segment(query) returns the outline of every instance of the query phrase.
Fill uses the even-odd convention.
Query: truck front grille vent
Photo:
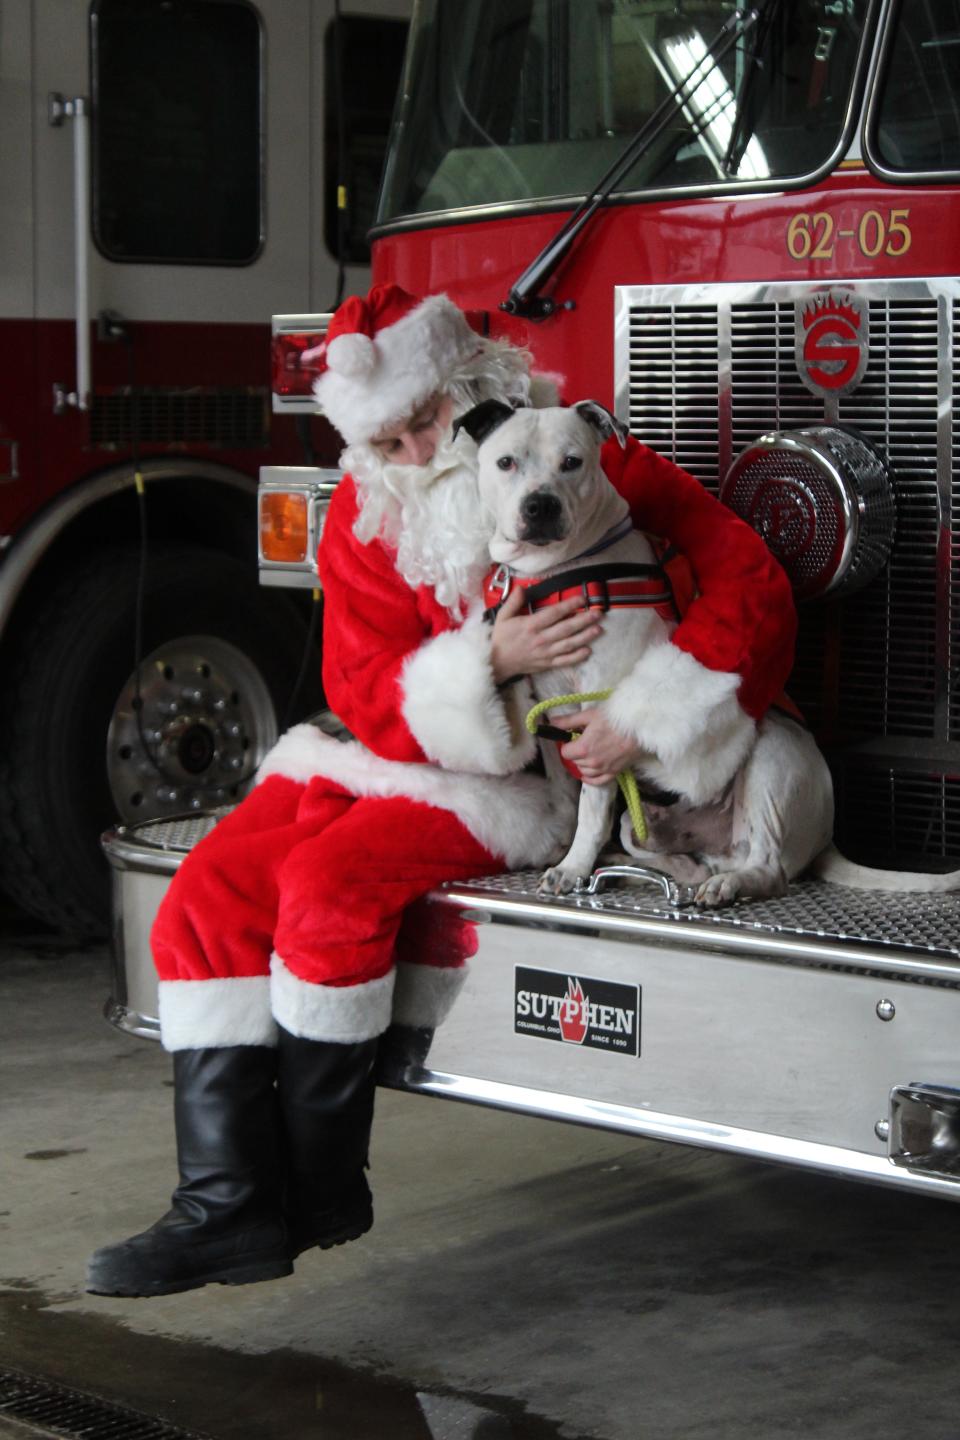
[[[697,476],[715,494],[721,478],[717,462],[716,420],[718,404],[718,333],[716,308],[700,306],[650,307],[632,309],[630,327],[632,356],[629,419],[630,430],[656,450]]]
[[[136,437],[144,445],[170,444],[205,445],[221,448],[241,449],[265,447],[269,439],[270,397],[267,388],[215,389],[192,390],[156,388],[95,395],[91,411],[91,443],[99,448],[128,447]]]
[[[948,544],[960,519],[960,295],[954,282],[860,282],[869,309],[870,355],[866,373],[856,389],[829,404],[806,388],[797,372],[794,317],[803,286],[701,286],[692,305],[690,287],[623,288],[630,319],[618,357],[618,393],[626,396],[631,427],[641,440],[688,469],[714,493],[736,455],[763,433],[829,423],[852,426],[880,448],[891,468],[896,496],[897,534],[889,565],[866,589],[836,605],[829,601],[805,607],[790,692],[828,747],[838,752],[867,739],[893,737],[937,751],[928,776],[940,796],[940,819],[930,832],[930,853],[960,856],[960,790],[942,778],[960,770],[960,547]],[[914,793],[916,775],[896,781],[896,794]],[[917,835],[926,842],[927,827],[918,822]]]
[[[960,743],[960,545],[954,543],[950,548],[949,607],[949,676],[948,693],[950,738]],[[951,433],[953,482],[951,489],[949,513],[944,516],[944,536],[956,536],[960,527],[960,402],[953,405]],[[952,395],[960,398],[960,300],[955,300],[952,307],[953,331],[952,365]]]
[[[209,1440],[204,1436],[151,1418],[126,1407],[91,1396],[62,1385],[35,1378],[11,1369],[0,1368],[0,1415],[18,1419],[44,1433],[67,1437],[108,1437],[112,1440]]]

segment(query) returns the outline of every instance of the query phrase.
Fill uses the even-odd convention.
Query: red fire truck
[[[802,639],[790,690],[825,747],[836,778],[839,845],[859,862],[928,870],[960,867],[960,714],[954,682],[960,634],[953,510],[960,487],[960,0],[767,0],[744,10],[720,0],[426,0],[416,6],[374,238],[373,275],[417,293],[445,291],[562,376],[566,399],[593,397],[613,406],[639,437],[684,466],[758,526],[792,575],[802,606]],[[601,870],[579,895],[541,897],[531,874],[446,886],[432,897],[437,914],[476,928],[478,952],[453,1012],[428,1045],[415,1035],[392,1047],[387,1082],[416,1091],[764,1157],[960,1199],[960,900],[954,895],[873,894],[802,880],[786,898],[702,914]],[[270,579],[314,566],[306,537],[297,560],[292,525],[320,526],[328,476],[269,472],[264,489],[264,556]],[[310,355],[325,321],[298,310],[277,322],[278,406],[309,405]],[[123,913],[135,911],[135,876],[170,874],[182,842],[160,836],[114,843]],[[112,1018],[127,1029],[150,1033],[150,993],[135,995],[121,975]],[[145,913],[128,951],[145,950]],[[301,507],[277,502],[284,485]]]
[[[337,449],[324,423],[271,417],[267,319],[272,311],[329,306],[341,289],[367,286],[367,241],[410,7],[398,0],[357,0],[334,26],[335,0],[73,0],[11,0],[4,5],[0,71],[4,264],[0,270],[0,654],[4,703],[0,739],[0,880],[16,899],[47,919],[77,931],[103,928],[109,905],[98,834],[118,814],[129,821],[230,801],[289,717],[317,700],[315,652],[299,700],[293,694],[308,641],[309,606],[257,586],[254,539],[256,475],[264,460],[331,460]]]

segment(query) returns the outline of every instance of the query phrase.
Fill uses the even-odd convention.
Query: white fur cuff
[[[246,1045],[276,1046],[276,1026],[271,1012],[269,980],[266,976],[161,981],[158,986],[161,1038],[164,1048],[170,1052],[186,1049]]]
[[[712,671],[672,644],[668,642],[649,648],[628,676],[616,686],[606,706],[607,716],[618,730],[658,757],[654,762],[643,762],[644,774],[663,789],[678,791],[695,804],[707,803],[717,797],[737,773],[756,737],[756,724],[736,700],[741,677],[736,673]]]
[[[271,958],[270,990],[273,1013],[278,1024],[295,1036],[312,1040],[340,1043],[354,1043],[379,1036],[390,1024],[395,977],[392,971],[380,979],[352,985],[335,986],[303,981],[290,971],[275,952]]]
[[[396,967],[396,985],[393,1002],[393,1022],[403,1025],[436,1029],[447,1016],[466,980],[467,965],[447,966],[401,962]]]
[[[512,713],[495,684],[490,658],[490,630],[475,613],[459,630],[445,632],[427,641],[405,664],[402,679],[402,712],[408,726],[427,756],[445,769],[469,773],[503,775],[519,770],[534,757],[536,746],[517,713]]]

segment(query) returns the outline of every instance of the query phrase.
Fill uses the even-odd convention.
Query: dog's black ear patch
[[[597,429],[604,439],[615,435],[621,448],[625,448],[629,432],[627,427],[604,406],[593,400],[586,400],[576,404],[573,408],[592,426]]]
[[[462,427],[479,446],[490,434],[512,416],[515,412],[513,407],[496,399],[489,399],[480,403],[460,417],[453,423],[453,432],[454,438]]]

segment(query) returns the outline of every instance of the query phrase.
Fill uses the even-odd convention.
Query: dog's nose
[[[561,513],[561,506],[559,498],[549,491],[534,491],[525,496],[520,507],[522,518],[527,524],[541,526],[546,523],[558,520]]]

